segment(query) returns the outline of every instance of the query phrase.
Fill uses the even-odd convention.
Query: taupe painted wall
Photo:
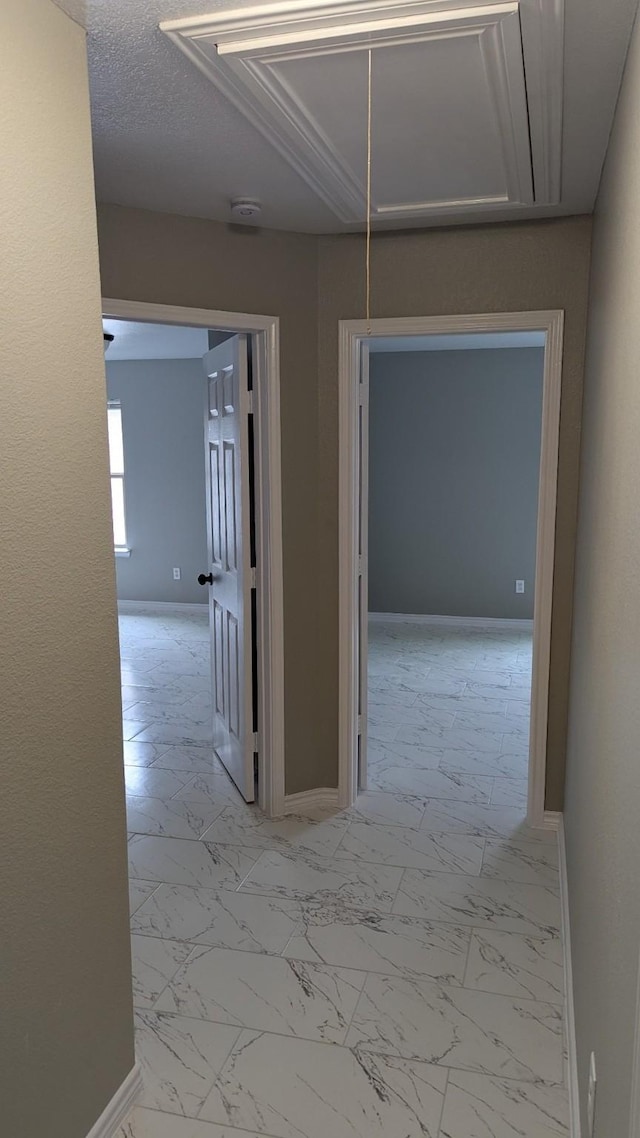
[[[516,348],[386,353],[370,354],[369,545],[369,611],[460,616],[531,619],[533,611],[544,348]],[[525,580],[525,594],[515,594],[515,579]]]
[[[590,1051],[595,1050],[598,1075],[595,1138],[628,1137],[640,926],[638,872],[640,865],[640,702],[638,695],[640,668],[640,524],[637,505],[640,482],[640,388],[638,366],[640,352],[640,28],[635,28],[596,213],[590,300],[584,408],[567,775],[565,809],[579,1072],[584,1126],[586,1135],[586,1087]]]
[[[201,359],[106,361],[108,398],[121,402],[125,465],[125,503],[128,541],[132,556],[116,559],[118,598],[130,600],[207,604],[207,591],[197,584],[197,574],[207,571],[204,436],[204,374]],[[173,566],[181,568],[181,581],[173,581]]]
[[[327,760],[319,744],[316,653],[319,614],[317,567],[317,240],[310,236],[240,227],[113,206],[99,207],[99,227],[103,295],[116,298],[279,316],[281,337],[281,395],[284,583],[286,787],[289,794],[326,783]]]
[[[48,0],[15,0],[2,6],[0,46],[0,372],[4,384],[0,428],[2,528],[0,564],[3,586],[0,668],[1,718],[0,872],[1,922],[0,1012],[1,1130],[19,1138],[84,1138],[133,1066],[132,1018],[117,627],[109,499],[104,374],[84,31]]]
[[[338,320],[364,314],[364,249],[362,236],[315,237],[252,229],[107,205],[98,209],[103,294],[116,298],[279,315],[281,322],[281,346],[285,615],[286,786],[289,793],[337,783],[338,651],[337,534],[338,427],[337,420]],[[562,804],[582,377],[591,223],[589,217],[555,221],[375,235],[373,246],[373,316],[563,308],[566,313],[549,730],[548,807],[557,809]]]
[[[562,394],[548,742],[547,808],[562,808],[568,683],[583,361],[591,228],[589,217],[562,220],[375,235],[372,253],[373,294],[372,316],[385,317],[564,308],[566,315]],[[337,535],[338,449],[337,404],[338,320],[364,316],[364,240],[359,236],[320,238],[318,290],[319,300],[319,460],[318,579],[324,618],[319,628],[317,668],[322,737],[319,742],[328,764],[335,763],[337,724]]]

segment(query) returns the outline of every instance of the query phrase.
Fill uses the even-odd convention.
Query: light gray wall
[[[370,418],[369,611],[527,619],[532,618],[544,352],[542,348],[381,353],[370,356]],[[525,594],[515,594],[515,579],[525,579]]]
[[[0,764],[2,784],[0,799],[0,1132],[13,1138],[85,1138],[132,1069],[134,1059],[119,661],[109,496],[105,388],[85,32],[49,0],[20,0],[0,6],[0,372],[3,388],[0,428],[0,570],[3,586],[0,622]]]
[[[584,399],[584,417],[576,569],[565,815],[579,1070],[584,1132],[586,1136],[586,1089],[590,1051],[595,1051],[598,1075],[595,1138],[630,1138],[629,1122],[637,972],[640,941],[640,696],[640,521],[638,505],[640,482],[640,69],[640,31],[637,27],[632,41],[595,219]]]
[[[132,550],[130,558],[116,558],[118,598],[126,600],[207,603],[207,591],[197,584],[197,573],[207,572],[204,436],[204,375],[201,359],[180,360],[118,361],[106,362],[108,397],[121,402],[125,459],[125,499],[128,542]],[[181,581],[173,581],[173,567],[182,569]]]

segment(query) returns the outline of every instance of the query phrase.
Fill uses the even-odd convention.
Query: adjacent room
[[[228,340],[230,335],[198,328],[108,320],[104,322],[111,488],[119,616],[125,774],[129,831],[134,834],[197,838],[210,825],[223,803],[242,803],[242,798],[221,762],[224,744],[213,755],[214,723],[209,596],[210,582],[199,580],[212,557],[209,498],[220,493],[205,460],[206,364],[211,350]],[[221,685],[230,677],[217,677]]]
[[[537,518],[544,360],[544,332],[384,338],[369,343],[369,449],[368,594],[369,600],[367,786],[429,799],[428,817],[432,826],[462,812],[472,802],[512,807],[513,834],[526,819]]]

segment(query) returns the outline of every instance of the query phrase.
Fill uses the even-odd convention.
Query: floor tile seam
[[[450,1077],[450,1068],[445,1068],[446,1073],[443,1090],[438,1122],[435,1132],[435,1138],[440,1138],[444,1115],[446,1100],[449,1087]]]
[[[155,884],[154,888],[150,894],[137,906],[135,910],[130,910],[129,917],[130,923],[135,914],[139,912],[140,908],[153,897],[162,883],[155,883]],[[142,878],[134,878],[133,881],[145,884],[154,884],[154,883]],[[131,884],[132,878],[128,878],[130,884]]]
[[[238,1026],[235,1037],[218,1070],[213,1076],[202,1099],[199,1104],[197,1114],[188,1114],[183,1111],[178,1112],[157,1110],[157,1112],[165,1115],[171,1118],[182,1118],[196,1120],[200,1120],[200,1114],[208,1098],[221,1075],[244,1029]],[[237,1025],[222,1025],[216,1024],[216,1026],[226,1026],[234,1029]],[[144,1109],[155,1109],[148,1107],[144,1107]],[[202,1022],[214,1022],[212,1021],[199,1021]]]
[[[489,1072],[485,1069],[470,1066],[462,1067],[451,1064],[429,1062],[429,1060],[403,1055],[393,1052],[377,1052],[364,1047],[360,1043],[346,1049],[354,1051],[360,1049],[363,1054],[374,1055],[380,1058],[390,1058],[409,1063],[422,1063],[432,1068],[460,1074],[466,1074],[477,1075],[488,1079],[506,1082],[510,1084],[522,1084],[550,1089],[565,1090],[564,1077],[562,1082],[551,1082],[547,1080],[536,1078],[529,1079],[522,1077],[509,1076]],[[467,1138],[461,1134],[460,1138]]]
[[[246,950],[219,946],[210,946],[184,941],[183,943],[191,949],[189,955],[180,962],[176,971],[190,963],[196,948],[216,948],[233,953],[245,951],[246,955],[261,956],[268,956],[274,959],[293,959],[298,963],[333,971],[357,972],[362,976],[362,983],[347,1030],[351,1027],[369,976],[394,982],[402,981],[419,986],[426,986],[453,992],[473,992],[499,1000],[508,1000],[510,1004],[521,1004],[551,1008],[558,1013],[564,1025],[565,1000],[535,998],[531,996],[512,996],[505,992],[497,992],[481,988],[475,988],[464,982],[452,983],[441,980],[427,974],[407,974],[372,970],[344,965],[328,964],[319,960],[307,960],[294,957],[281,957],[277,954],[265,953],[250,953]],[[137,1012],[144,1012],[172,1019],[194,1020],[198,1022],[225,1024],[229,1021],[213,1020],[206,1016],[192,1015],[156,1007],[157,1003],[174,979],[175,972],[149,1006],[136,1008]],[[252,1028],[252,1024],[244,1024],[240,1030],[259,1031],[264,1029]],[[284,1034],[289,1037],[292,1032],[265,1032],[269,1034]],[[467,979],[468,959],[465,970],[465,980]]]

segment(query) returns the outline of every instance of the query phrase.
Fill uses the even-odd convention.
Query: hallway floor
[[[144,1077],[144,1099],[120,1132],[121,1138],[477,1138],[568,1138],[568,1101],[564,1083],[563,980],[556,836],[528,831],[525,822],[530,651],[529,634],[372,624],[370,651],[369,788],[352,811],[270,821],[244,802],[210,753],[209,660],[206,617],[121,616],[137,1050]]]

